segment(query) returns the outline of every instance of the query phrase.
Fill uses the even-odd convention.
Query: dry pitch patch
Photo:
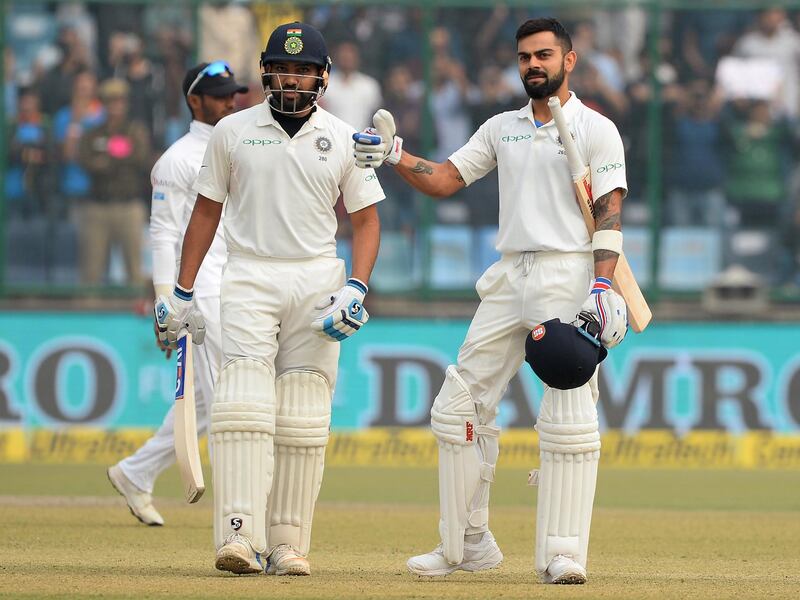
[[[532,571],[533,509],[503,506],[492,515],[492,527],[507,558],[499,569],[477,574],[458,573],[443,579],[428,580],[407,574],[403,563],[409,555],[435,546],[436,509],[426,506],[324,504],[319,507],[312,558],[312,578],[240,577],[222,574],[213,569],[209,508],[184,507],[175,501],[161,503],[168,526],[151,529],[137,524],[120,503],[101,500],[65,507],[66,498],[28,503],[25,498],[0,503],[0,595],[18,598],[308,598],[610,598],[797,598],[800,587],[796,540],[800,538],[800,521],[792,513],[701,512],[601,509],[596,514],[590,561],[590,583],[579,588],[538,585]]]

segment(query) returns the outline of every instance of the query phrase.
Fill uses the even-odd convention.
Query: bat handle
[[[574,140],[567,124],[562,108],[560,100],[556,95],[548,99],[548,104],[562,144],[565,152],[573,181],[581,179],[585,174],[587,167],[581,159]]]

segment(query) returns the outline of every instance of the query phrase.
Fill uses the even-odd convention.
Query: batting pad
[[[265,525],[265,512],[274,469],[273,440],[275,432],[275,393],[273,372],[264,363],[251,359],[237,359],[225,365],[220,374],[211,413],[210,433],[214,450],[212,454],[212,471],[214,486],[214,537],[216,548],[221,548],[229,534],[238,533],[248,538],[255,551],[263,553],[266,548]]]
[[[448,366],[444,383],[434,402],[431,412],[431,426],[439,446],[439,477],[440,519],[439,528],[445,557],[450,564],[460,564],[463,559],[465,534],[479,533],[488,530],[489,485],[493,480],[499,449],[498,441],[499,427],[479,423],[474,402],[466,384],[453,366]]]
[[[281,544],[289,544],[305,556],[309,552],[314,509],[323,478],[325,449],[328,441],[331,410],[331,389],[325,377],[313,371],[290,371],[279,376],[276,383],[277,405],[275,448],[275,477],[268,505],[268,527],[267,538],[269,551]]]
[[[559,554],[569,556],[586,569],[589,534],[600,450],[600,440],[597,413],[589,383],[578,388],[566,390],[547,388],[544,395],[536,428],[539,434],[540,460],[536,537],[536,570],[543,575],[553,557]]]

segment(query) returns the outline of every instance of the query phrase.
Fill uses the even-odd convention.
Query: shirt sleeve
[[[356,212],[384,199],[385,195],[374,169],[363,169],[356,166],[354,157],[350,155],[347,160],[345,171],[339,186],[343,196],[344,205],[348,213]],[[351,132],[348,137],[352,136]]]
[[[467,186],[484,176],[497,166],[496,149],[492,140],[496,136],[492,135],[497,117],[493,117],[487,121],[475,132],[467,143],[449,157],[449,161],[455,166],[464,180]]]
[[[591,127],[588,142],[589,165],[592,179],[592,194],[595,199],[620,187],[627,193],[626,167],[623,143],[620,135],[615,125],[607,118],[603,117],[595,122]]]
[[[224,203],[227,197],[229,189],[231,166],[227,140],[229,136],[229,128],[225,126],[224,120],[216,125],[211,136],[197,177],[194,183],[193,191],[219,203]]]
[[[151,198],[151,210],[149,230],[151,239],[153,282],[154,286],[163,285],[171,285],[175,283],[178,246],[182,233],[182,223],[185,199],[185,193],[181,188],[177,175],[162,157],[151,170],[152,193]]]

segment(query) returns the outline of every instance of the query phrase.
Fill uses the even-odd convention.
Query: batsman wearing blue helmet
[[[193,329],[202,318],[193,302],[193,287],[198,269],[211,242],[225,202],[223,224],[229,256],[223,275],[221,296],[222,366],[216,387],[210,422],[214,495],[215,568],[239,574],[310,575],[309,554],[313,513],[322,480],[333,393],[338,369],[339,344],[366,324],[369,316],[363,305],[379,244],[380,229],[376,203],[385,198],[373,170],[357,169],[350,144],[354,129],[316,105],[327,87],[331,63],[322,34],[305,23],[293,22],[275,28],[260,59],[265,102],[220,120],[213,132],[194,189],[198,196],[183,244],[180,271],[172,297],[162,299],[160,324],[172,342],[182,328]],[[353,262],[349,279],[343,261],[336,257],[337,219],[333,208],[341,195],[353,227]]]

